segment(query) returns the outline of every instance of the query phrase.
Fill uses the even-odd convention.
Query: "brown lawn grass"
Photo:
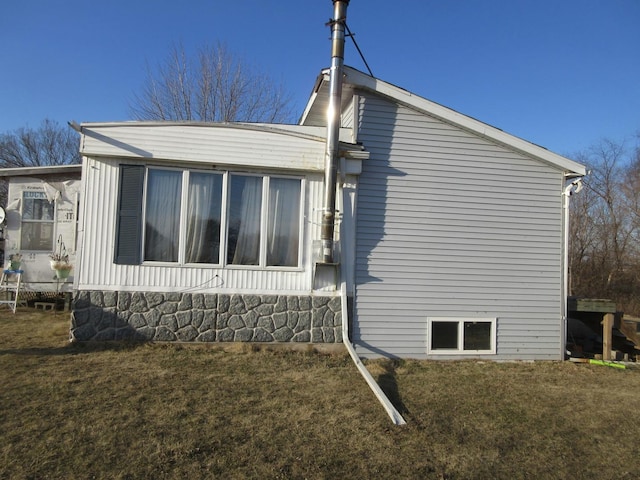
[[[559,478],[640,479],[640,370],[624,370],[567,363],[525,363],[386,361],[367,362],[369,367],[406,418],[408,426],[394,427],[346,355],[256,349],[249,345],[229,345],[226,349],[175,345],[68,345],[68,316],[23,309],[15,315],[0,309],[0,479],[276,478],[421,478],[447,479],[492,478]]]

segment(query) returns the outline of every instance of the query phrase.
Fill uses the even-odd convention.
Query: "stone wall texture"
[[[108,341],[121,340],[199,342],[277,342],[342,343],[342,330],[341,299],[337,297],[313,296],[176,293],[79,291],[75,295],[72,308],[71,341]]]

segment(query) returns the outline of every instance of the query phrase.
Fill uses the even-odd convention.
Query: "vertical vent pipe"
[[[339,157],[339,137],[341,105],[344,57],[346,10],[350,0],[333,0],[334,16],[330,23],[332,32],[332,54],[329,83],[329,100],[327,112],[327,134],[325,156],[324,199],[321,231],[322,253],[322,263],[334,263],[334,236],[337,172]]]

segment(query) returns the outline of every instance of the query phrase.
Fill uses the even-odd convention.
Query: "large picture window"
[[[495,354],[496,318],[428,318],[428,354],[449,354],[453,353],[474,354]]]
[[[224,172],[207,172],[124,165],[121,168],[120,197],[114,261],[121,264],[137,264],[142,261],[187,264],[200,264],[267,267],[299,267],[300,253],[302,180],[299,178]],[[137,217],[142,228],[139,235],[131,225]],[[135,177],[143,181],[125,181],[127,177]],[[134,254],[136,250],[141,252],[141,257]]]
[[[27,251],[51,251],[53,247],[55,208],[55,202],[49,202],[44,192],[34,191],[23,191],[21,234],[21,249]]]

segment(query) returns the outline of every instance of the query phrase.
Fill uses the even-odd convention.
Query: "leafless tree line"
[[[618,308],[629,314],[640,314],[640,145],[629,148],[624,143],[604,140],[577,156],[576,160],[586,165],[589,173],[583,180],[585,188],[571,199],[570,262],[571,293],[577,296],[592,298],[607,298],[617,301]]]
[[[80,162],[79,145],[79,134],[67,126],[62,126],[58,123],[49,119],[45,119],[38,128],[32,128],[24,127],[8,133],[0,134],[0,167],[4,168],[23,167],[29,167],[71,164]]]

